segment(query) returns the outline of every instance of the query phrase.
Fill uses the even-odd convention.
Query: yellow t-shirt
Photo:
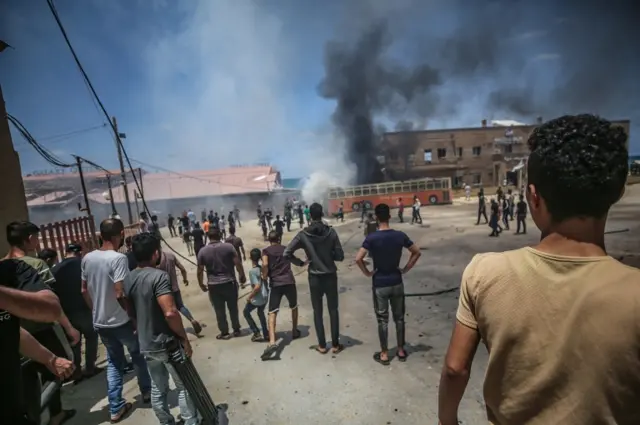
[[[462,278],[457,319],[462,324],[478,330],[489,352],[489,359],[484,385],[484,396],[489,420],[496,425],[576,425],[603,424],[640,425],[640,270],[626,266],[609,256],[584,258],[550,255],[528,247],[502,253],[477,254],[467,267]]]

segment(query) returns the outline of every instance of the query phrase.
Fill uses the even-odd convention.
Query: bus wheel
[[[366,209],[369,210],[373,209],[373,204],[369,201],[365,201],[364,204]]]
[[[430,204],[437,204],[438,202],[438,198],[434,195],[430,195],[428,199]]]
[[[356,202],[352,204],[352,211],[356,211],[354,212],[360,211],[360,203],[358,202]]]

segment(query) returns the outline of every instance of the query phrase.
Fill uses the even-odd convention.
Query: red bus
[[[376,184],[369,184],[345,187],[334,187],[329,189],[328,198],[329,206],[328,210],[329,214],[337,213],[342,202],[344,212],[360,211],[361,201],[365,203],[367,210],[374,208],[377,204],[384,203],[388,204],[391,208],[395,208],[399,197],[407,208],[413,204],[413,197],[417,195],[422,205],[431,205],[448,204],[452,203],[451,178],[427,178],[412,180],[388,182]]]

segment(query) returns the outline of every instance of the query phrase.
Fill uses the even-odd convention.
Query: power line
[[[76,164],[70,164],[64,162],[47,149],[39,144],[35,139],[19,120],[12,116],[11,114],[7,113],[6,118],[17,130],[21,134],[28,144],[32,146],[41,157],[54,166],[62,168],[71,168]]]
[[[102,123],[102,124],[73,131],[61,134],[45,137],[41,137],[39,141],[52,141],[50,142],[63,141],[54,139],[66,139],[76,135],[81,134],[108,126],[106,123]]]
[[[120,147],[128,165],[142,202],[143,208],[149,217],[152,215],[144,198],[142,189],[130,160],[120,136],[105,107],[92,84],[77,55],[72,45],[55,7],[52,0],[46,0],[49,8],[57,24],[78,68],[82,75],[85,82],[99,107],[110,126],[115,136],[116,141]],[[192,260],[176,251],[163,237],[162,239],[167,247],[177,255],[194,266],[198,266]]]

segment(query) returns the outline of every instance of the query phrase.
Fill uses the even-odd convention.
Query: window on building
[[[474,146],[472,150],[473,155],[476,156],[480,156],[481,154],[481,150],[482,150],[481,146]]]
[[[398,154],[396,150],[391,149],[388,153],[388,159],[392,161],[396,161],[398,158]]]
[[[446,148],[438,148],[437,150],[437,154],[439,159],[445,158],[446,156],[447,151]]]
[[[383,155],[378,155],[376,158],[379,164],[380,164],[384,165],[385,163],[385,156]]]
[[[415,162],[415,154],[411,154],[407,155],[407,164],[413,166]]]
[[[427,163],[431,163],[432,161],[432,150],[430,149],[425,149],[424,152],[424,162]]]
[[[513,151],[513,146],[511,144],[507,144],[505,145],[504,146],[504,153],[512,153]]]
[[[457,150],[457,155],[460,159],[463,155],[463,149],[462,147],[458,147]]]
[[[478,185],[482,183],[481,173],[477,173],[471,175],[473,184]]]

